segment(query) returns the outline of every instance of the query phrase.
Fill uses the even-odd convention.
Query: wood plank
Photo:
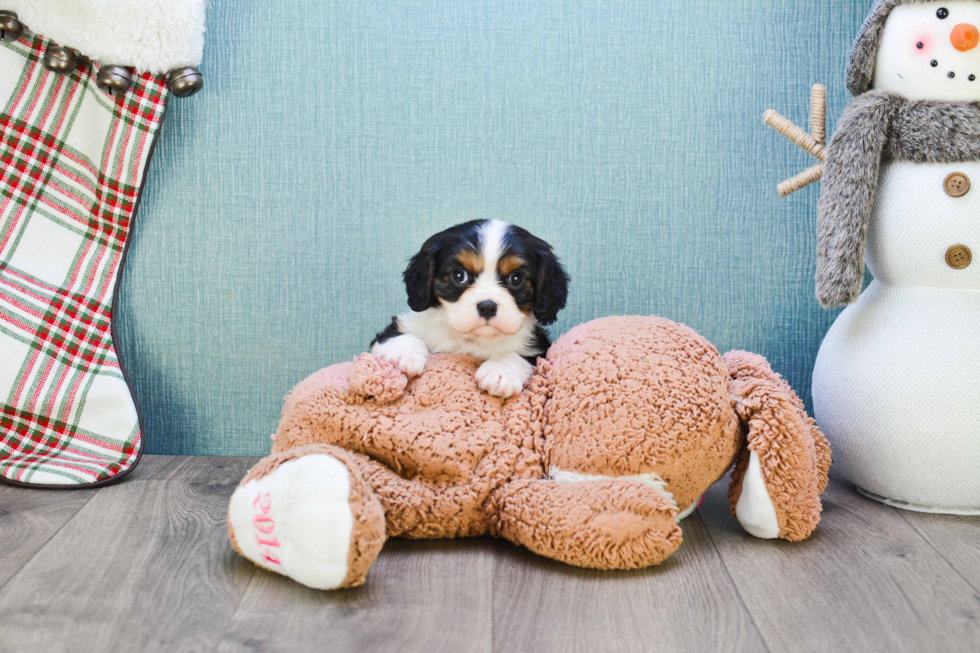
[[[833,480],[823,498],[824,512],[819,527],[809,540],[799,543],[758,540],[745,533],[730,514],[725,496],[727,481],[714,485],[700,511],[710,534],[745,603],[768,646],[774,651],[817,651],[840,650],[873,651],[954,651],[975,650],[980,639],[980,603],[973,588],[893,509],[873,502]]]
[[[0,588],[21,569],[24,564],[39,550],[95,495],[98,489],[72,490],[40,490],[0,485]]]
[[[902,516],[972,587],[980,595],[980,516],[959,516],[930,514],[908,511],[899,511]]]
[[[258,570],[219,647],[218,651],[356,651],[365,653],[377,651],[479,652],[490,651],[493,567],[492,544],[487,538],[462,540],[420,541],[389,540],[370,571],[365,586],[334,592],[312,590],[279,575]]]
[[[678,551],[658,567],[632,572],[606,572],[578,569],[536,555],[505,542],[498,543],[494,588],[494,651],[717,651],[766,650],[698,515],[694,514],[681,523],[685,539]]]
[[[120,650],[151,651],[212,650],[255,570],[230,550],[225,523],[228,498],[254,459],[236,458],[184,458],[148,456],[127,480],[101,489],[0,591],[0,651],[91,651]]]

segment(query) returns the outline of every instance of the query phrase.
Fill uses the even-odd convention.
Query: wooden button
[[[950,174],[945,178],[944,185],[945,192],[950,196],[956,198],[964,196],[969,192],[971,185],[969,178],[963,173],[955,172]]]
[[[967,268],[972,263],[972,253],[970,249],[963,245],[956,245],[949,248],[946,254],[946,261],[950,268],[958,270]]]

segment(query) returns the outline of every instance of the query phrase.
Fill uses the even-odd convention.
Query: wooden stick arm
[[[789,179],[781,183],[777,188],[778,194],[782,197],[786,197],[794,192],[820,180],[824,171],[824,164],[820,163]]]
[[[826,87],[818,84],[812,87],[810,99],[810,133],[808,133],[774,110],[767,110],[763,116],[764,122],[796,145],[822,162],[826,161],[827,156],[826,145]],[[820,163],[779,184],[777,191],[782,198],[821,179],[824,171],[824,163]]]
[[[822,161],[826,159],[825,147],[812,136],[775,111],[771,109],[766,111],[763,117],[765,123],[799,147]]]
[[[817,83],[811,90],[811,133],[814,139],[823,146],[826,141],[826,87]]]

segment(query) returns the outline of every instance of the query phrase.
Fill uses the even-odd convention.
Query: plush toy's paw
[[[352,391],[364,397],[372,397],[380,403],[386,403],[396,400],[402,396],[407,385],[408,379],[404,373],[392,364],[379,357],[369,354],[363,354],[354,361],[348,373],[348,383]]]
[[[634,479],[605,479],[586,481],[573,481],[567,476],[561,481],[526,479],[504,485],[492,498],[492,520],[498,534],[539,554],[577,566],[595,569],[639,569],[660,563],[678,548],[683,538],[675,519],[677,508],[670,495],[645,482]]]
[[[809,537],[819,521],[821,510],[820,495],[826,486],[830,460],[829,446],[813,419],[806,414],[803,404],[785,381],[773,371],[762,357],[744,352],[730,352],[722,358],[730,372],[729,392],[734,410],[747,428],[746,439],[748,446],[740,452],[732,473],[729,497],[732,512],[748,532],[758,537],[800,541]]]
[[[430,355],[428,348],[420,338],[412,334],[404,334],[376,344],[371,348],[371,353],[394,365],[409,378],[420,376]]]
[[[775,507],[765,486],[758,454],[752,450],[748,465],[742,480],[741,493],[735,507],[735,516],[744,529],[753,536],[764,539],[775,539],[779,537],[780,530]]]
[[[533,366],[523,358],[515,354],[509,354],[502,357],[488,360],[481,365],[475,376],[479,388],[492,395],[504,398],[508,398],[517,394],[521,391],[533,372]]]
[[[232,496],[229,509],[229,534],[236,549],[255,564],[317,589],[335,589],[360,585],[385,539],[383,510],[372,490],[340,459],[326,453],[312,453],[280,462],[275,457],[259,463],[257,470],[264,464],[273,468],[269,472],[242,483]],[[317,451],[327,451],[329,447],[316,447]]]

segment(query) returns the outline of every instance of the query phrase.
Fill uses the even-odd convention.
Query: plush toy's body
[[[312,587],[331,589],[361,584],[387,536],[445,538],[490,534],[510,540],[548,557],[591,569],[633,569],[658,564],[682,542],[677,516],[692,509],[705,490],[735,464],[730,495],[733,510],[747,529],[760,536],[797,540],[807,538],[819,519],[819,496],[826,483],[831,452],[790,387],[758,356],[736,351],[723,357],[691,329],[657,318],[604,318],[579,326],[559,339],[539,363],[524,391],[506,401],[479,391],[474,378],[479,361],[454,355],[433,355],[421,376],[410,382],[392,365],[370,355],[322,370],[297,386],[288,397],[271,455],[251,470],[232,497],[228,526],[235,549],[256,563]]]

